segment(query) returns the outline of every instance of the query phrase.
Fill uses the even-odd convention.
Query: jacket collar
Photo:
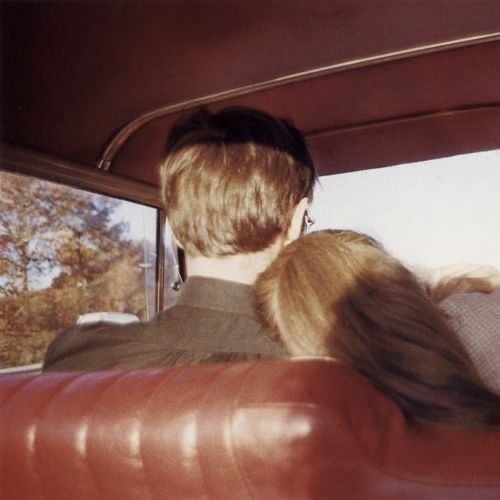
[[[252,291],[251,286],[235,282],[198,276],[193,276],[188,278],[179,291],[175,305],[184,305],[228,312],[232,312],[254,316]]]

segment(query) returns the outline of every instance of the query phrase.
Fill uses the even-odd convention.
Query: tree
[[[144,318],[147,297],[154,306],[154,292],[155,246],[149,242],[129,241],[127,224],[118,221],[117,211],[121,201],[32,178],[0,172],[0,366],[12,366],[28,362],[39,362],[49,343],[59,331],[75,324],[78,315],[91,311],[107,310],[130,312]]]
[[[15,327],[14,323],[26,325],[34,314],[32,307],[33,291],[53,285],[57,287],[70,277],[73,286],[78,289],[76,309],[84,311],[89,299],[86,285],[96,276],[105,272],[113,261],[130,254],[130,243],[126,236],[127,224],[113,221],[113,214],[121,201],[25,176],[1,173],[0,225],[0,297],[16,298],[17,311],[9,320],[10,329]]]
[[[9,296],[30,290],[40,288],[40,284],[50,285],[50,279],[63,272],[69,275],[78,275],[86,280],[104,270],[111,261],[126,250],[128,241],[125,235],[127,227],[124,223],[113,223],[112,215],[120,202],[114,199],[23,176],[1,173],[0,226],[0,295]]]

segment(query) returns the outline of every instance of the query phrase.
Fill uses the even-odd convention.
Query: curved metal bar
[[[500,32],[494,32],[425,45],[346,61],[323,67],[312,69],[257,83],[239,87],[197,98],[157,108],[142,115],[125,125],[111,140],[98,163],[97,168],[105,170],[109,170],[114,157],[131,135],[144,125],[160,117],[183,110],[188,109],[263,90],[299,81],[318,77],[330,74],[412,57],[439,51],[449,50],[461,47],[500,40]]]

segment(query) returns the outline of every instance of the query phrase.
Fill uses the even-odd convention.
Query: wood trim
[[[353,133],[402,124],[414,122],[424,122],[430,119],[435,119],[453,116],[468,116],[475,114],[491,111],[500,110],[500,103],[495,103],[488,105],[470,106],[466,108],[454,109],[443,111],[418,114],[415,115],[390,118],[383,120],[357,124],[353,126],[333,128],[329,128],[311,131],[305,134],[304,137],[311,140],[327,137],[332,137],[337,135]]]
[[[115,197],[122,199],[139,203],[159,209],[163,209],[163,203],[160,194],[159,189],[155,186],[108,172],[101,171],[94,168],[73,163],[51,156],[7,145],[2,144],[0,152],[1,161],[0,168],[6,170],[36,177],[77,188]]]

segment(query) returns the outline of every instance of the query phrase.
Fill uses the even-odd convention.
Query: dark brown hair
[[[500,397],[487,389],[464,348],[441,312],[412,273],[371,238],[351,231],[322,231],[303,236],[284,248],[274,263],[260,275],[255,285],[256,306],[260,316],[268,327],[272,329],[292,355],[326,355],[348,364],[366,376],[399,405],[410,419],[468,426],[500,425]]]
[[[161,184],[166,213],[175,235],[188,254],[211,257],[256,252],[269,247],[278,236],[286,233],[295,207],[303,197],[311,198],[316,177],[313,162],[300,132],[285,121],[276,119],[262,112],[247,108],[226,108],[214,114],[203,108],[175,126],[170,135],[167,146],[167,157],[161,167]]]

